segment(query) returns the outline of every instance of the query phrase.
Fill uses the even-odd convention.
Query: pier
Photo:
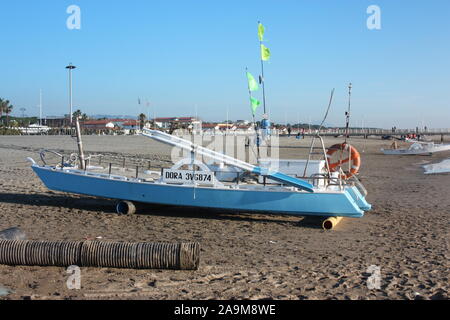
[[[444,129],[426,129],[428,130],[420,129],[398,129],[394,130],[382,129],[369,128],[365,129],[359,128],[349,129],[348,136],[352,137],[362,137],[367,138],[371,136],[387,136],[398,137],[410,135],[414,134],[424,136],[439,136],[443,139],[444,136],[450,136],[450,128]],[[337,129],[323,129],[320,131],[320,135],[325,136],[344,136],[346,132],[345,128],[341,128]],[[309,131],[305,131],[305,136],[310,136],[314,135],[318,132],[313,130]]]

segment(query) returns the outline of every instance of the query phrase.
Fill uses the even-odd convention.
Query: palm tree
[[[9,126],[9,114],[13,112],[12,111],[14,107],[13,105],[7,105],[5,109],[4,110],[5,114],[6,112],[6,126]]]
[[[4,105],[4,101],[1,97],[0,100],[0,123],[4,122],[2,120]]]
[[[142,112],[139,116],[140,128],[142,130],[145,124],[146,120],[146,115],[143,113]]]
[[[81,110],[77,109],[79,110],[74,111],[72,117],[73,115],[73,119],[76,119],[82,116],[82,114]]]
[[[9,100],[4,100],[0,98],[0,120],[3,124],[3,121],[2,116],[3,118],[3,113],[6,113],[7,116],[7,120],[9,117],[9,113],[11,113],[12,112],[13,106],[11,105]]]

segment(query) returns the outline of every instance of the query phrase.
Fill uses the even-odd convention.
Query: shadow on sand
[[[321,229],[323,218],[319,217],[294,217],[300,220],[292,221],[293,216],[280,214],[272,215],[261,213],[254,213],[238,212],[230,210],[203,208],[173,206],[167,205],[140,203],[135,203],[137,214],[144,215],[171,217],[194,219],[208,219],[237,221],[267,223],[274,223],[293,226],[317,229]],[[97,212],[101,212],[107,214],[117,214],[114,207],[118,200],[98,198],[80,195],[74,196],[70,194],[61,194],[57,193],[47,194],[2,193],[0,193],[0,202],[23,205],[59,207]]]

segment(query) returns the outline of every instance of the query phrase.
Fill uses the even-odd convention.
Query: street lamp
[[[70,119],[70,123],[72,126],[72,119],[73,115],[72,106],[72,70],[76,68],[76,66],[74,66],[70,63],[66,68],[69,72],[69,99],[70,111],[69,115]]]

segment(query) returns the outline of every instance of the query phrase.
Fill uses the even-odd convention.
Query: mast
[[[349,97],[348,102],[348,110],[346,113],[346,123],[345,138],[345,142],[346,144],[349,133],[349,124],[350,120],[351,104],[351,97],[352,83],[349,83],[348,89],[349,89],[348,93]]]
[[[86,166],[85,159],[84,155],[82,142],[80,125],[78,116],[76,117],[75,118],[75,124],[77,143],[79,153],[79,157],[80,169],[87,169]]]
[[[67,67],[66,65],[66,69],[68,69],[69,77],[69,106],[70,112],[69,116],[70,122],[70,126],[72,126],[73,122],[73,107],[72,88],[72,70],[77,68],[75,66],[70,63]]]
[[[148,99],[146,99],[146,107],[148,108],[147,111],[147,118],[150,119],[150,103]]]
[[[227,105],[226,112],[226,123],[225,132],[225,136],[229,135],[228,134],[228,130],[229,118],[229,109],[227,108],[229,108]]]

